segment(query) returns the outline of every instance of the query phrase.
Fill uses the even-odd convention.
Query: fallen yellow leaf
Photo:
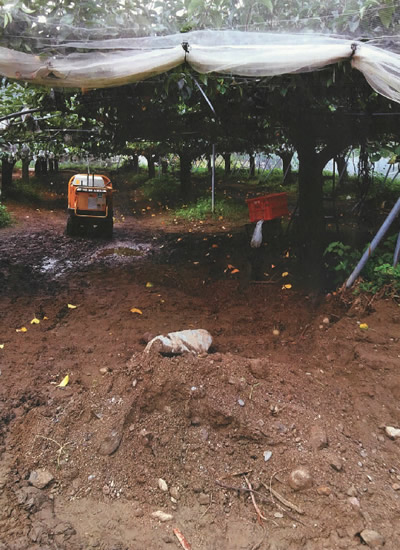
[[[232,274],[238,273],[239,271],[240,270],[236,268],[232,270],[231,273]]]
[[[23,333],[27,332],[27,328],[25,327],[21,327],[20,329],[16,329],[16,332],[20,332]]]
[[[79,306],[73,305],[68,303],[68,308],[71,309],[75,309]]]
[[[369,326],[368,328],[368,324],[364,323],[361,323],[359,326],[360,329],[364,330],[368,330]]]
[[[49,317],[45,316],[44,315],[43,320],[48,320],[48,318]]]
[[[4,349],[5,344],[4,346],[4,344],[0,344],[0,349]]]
[[[291,289],[292,287],[292,285],[290,284],[285,284],[287,285],[283,285],[282,289]]]
[[[35,317],[35,318],[32,319],[30,323],[31,324],[39,324],[40,322],[40,320]]]
[[[69,375],[66,375],[64,378],[56,387],[64,387],[68,384],[69,380]]]
[[[282,275],[282,277],[286,277],[290,274],[287,272],[283,272]]]
[[[142,311],[140,309],[136,308],[132,308],[131,307],[130,312],[135,313],[142,315]]]
[[[146,283],[146,288],[152,288],[154,286],[153,283],[149,282]]]

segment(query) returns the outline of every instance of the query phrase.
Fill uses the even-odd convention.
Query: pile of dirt
[[[182,548],[173,530],[179,528],[194,549],[303,550],[378,547],[397,549],[400,530],[398,515],[400,494],[399,441],[387,434],[385,427],[400,427],[398,367],[400,363],[400,310],[396,301],[347,297],[307,295],[304,291],[282,285],[281,272],[277,280],[263,285],[244,276],[239,252],[225,244],[236,238],[210,233],[193,241],[190,236],[165,238],[146,232],[137,221],[116,224],[115,241],[71,239],[63,235],[65,216],[59,212],[42,223],[40,213],[19,209],[19,225],[3,230],[1,250],[0,337],[0,550],[121,550]],[[210,354],[173,356],[143,352],[149,337],[187,328],[205,328],[214,336]],[[40,270],[47,257],[58,260],[54,269]],[[177,241],[185,244],[181,254],[175,254]],[[240,266],[237,274],[227,267],[228,262]],[[64,387],[58,386],[67,374],[70,382]],[[121,254],[126,247],[141,254]]]

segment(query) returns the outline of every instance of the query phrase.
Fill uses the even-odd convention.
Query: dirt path
[[[12,205],[17,224],[0,232],[0,378],[1,450],[0,473],[0,550],[70,550],[94,548],[102,550],[182,548],[172,530],[178,527],[195,550],[223,549],[308,550],[350,548],[375,547],[398,549],[400,480],[399,443],[385,435],[385,426],[399,427],[400,310],[397,303],[382,300],[365,309],[364,301],[347,310],[336,297],[317,299],[298,289],[287,264],[265,257],[262,266],[277,270],[269,284],[254,282],[254,261],[244,229],[217,225],[178,226],[159,213],[135,218],[118,214],[113,241],[65,237],[65,213]],[[213,336],[212,354],[169,357],[142,353],[150,336],[188,328],[206,328]],[[295,491],[289,474],[302,467],[305,487]],[[259,519],[245,477],[256,491],[254,498],[266,520]],[[158,510],[170,515],[163,522],[151,516]],[[68,373],[70,383],[64,388],[56,387]],[[292,510],[279,499],[279,494],[293,504]],[[370,329],[361,331],[359,323],[367,323]],[[43,470],[52,476],[42,480]],[[31,476],[38,470],[39,482]],[[278,494],[271,497],[270,485]]]

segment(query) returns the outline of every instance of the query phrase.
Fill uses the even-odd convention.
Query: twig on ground
[[[260,541],[254,544],[250,549],[251,550],[259,550],[259,549],[264,541],[265,537],[265,530],[264,533]]]
[[[259,521],[262,520],[268,521],[268,517],[267,519],[261,512],[257,504],[254,496],[252,487],[249,481],[245,475],[244,478],[248,487],[250,491],[250,494],[253,505],[257,513]]]
[[[34,439],[38,438],[38,437],[51,442],[57,445],[60,448],[56,451],[57,457],[57,466],[60,467],[60,462],[62,454],[64,451],[65,447],[71,444],[71,442],[68,442],[62,445],[55,440],[51,438],[44,436],[40,435],[36,435]]]
[[[186,540],[184,536],[178,528],[174,528],[173,531],[179,542],[184,550],[191,550],[192,548],[190,543]]]
[[[263,485],[270,493],[272,498],[273,496],[274,497],[285,506],[303,516],[304,512],[304,511],[281,495],[274,489],[270,486],[270,487],[263,483]],[[273,499],[271,500],[275,503]]]

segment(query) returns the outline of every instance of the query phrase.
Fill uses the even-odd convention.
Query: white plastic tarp
[[[90,89],[118,86],[145,79],[172,69],[185,62],[201,73],[219,73],[250,77],[260,77],[317,70],[340,61],[351,58],[352,66],[361,71],[374,90],[392,100],[400,102],[400,56],[387,50],[359,42],[316,34],[283,34],[230,31],[196,31],[184,34],[130,39],[116,39],[100,41],[66,43],[62,47],[96,50],[85,53],[75,53],[64,56],[53,56],[45,58],[0,47],[0,75],[52,87],[66,87]]]

